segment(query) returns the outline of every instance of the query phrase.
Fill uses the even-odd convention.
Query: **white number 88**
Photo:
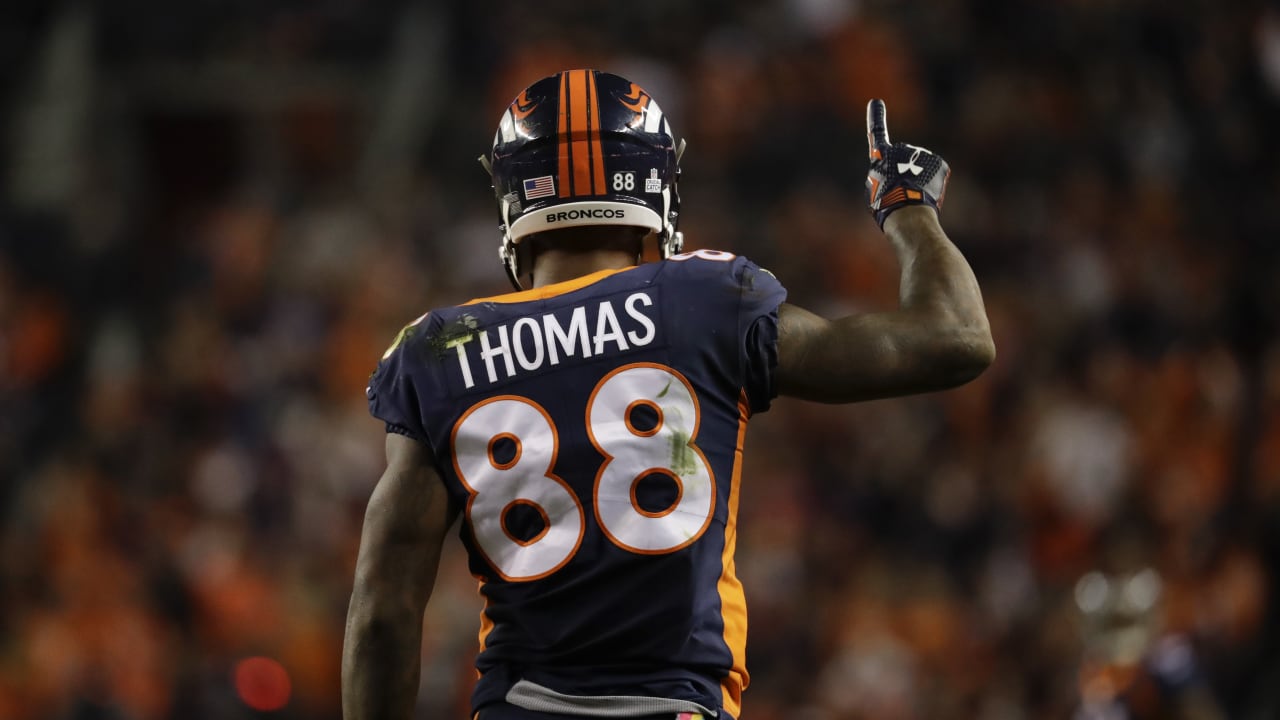
[[[612,185],[613,191],[630,191],[635,189],[635,180],[634,173],[630,172],[617,172],[613,174]]]
[[[590,441],[606,458],[596,473],[592,500],[599,525],[614,544],[636,554],[665,554],[696,542],[710,523],[715,500],[715,479],[701,450],[694,444],[699,424],[699,404],[688,381],[673,369],[649,363],[635,363],[615,370],[600,381],[590,395],[586,411]],[[544,409],[526,398],[509,395],[486,400],[465,412],[455,425],[453,441],[454,470],[472,495],[465,512],[480,550],[499,574],[507,580],[526,581],[545,577],[559,570],[572,558],[584,537],[584,508],[567,484],[552,472],[560,444],[555,425]],[[656,475],[667,476],[676,486],[676,500],[667,508],[655,511],[640,506],[636,490],[643,479]],[[508,530],[508,514],[519,505],[531,506],[542,517],[543,527],[533,538],[521,539]],[[646,405],[657,418],[652,427],[637,428],[632,421],[632,411]],[[494,448],[500,441],[515,449],[508,460],[498,460]]]

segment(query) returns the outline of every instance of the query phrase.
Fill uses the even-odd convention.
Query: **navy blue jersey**
[[[572,695],[637,695],[687,700],[737,716],[748,677],[745,667],[746,608],[733,560],[743,437],[748,416],[767,409],[775,393],[777,310],[786,293],[775,277],[743,258],[714,251],[700,251],[624,270],[603,271],[576,280],[432,311],[404,330],[372,376],[368,394],[371,410],[389,429],[429,444],[451,497],[464,510],[461,535],[484,598],[474,709],[499,700],[521,679]]]

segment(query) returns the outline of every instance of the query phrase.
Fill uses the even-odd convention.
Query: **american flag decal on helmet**
[[[544,197],[549,197],[555,194],[554,182],[553,177],[548,175],[530,179],[523,180],[523,190],[526,201]]]

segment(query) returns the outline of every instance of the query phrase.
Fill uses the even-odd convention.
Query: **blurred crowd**
[[[591,65],[644,85],[690,144],[682,167],[683,227],[689,245],[741,252],[776,272],[798,304],[832,316],[894,306],[897,262],[863,207],[865,100],[886,98],[891,137],[938,149],[954,168],[943,224],[976,267],[1000,354],[985,376],[958,391],[844,407],[781,400],[748,431],[738,564],[751,612],[745,719],[1280,718],[1280,282],[1280,4],[1259,0],[1063,0],[1023,4],[1014,0],[762,0],[642,3],[259,0],[8,3],[0,16],[0,719],[338,718],[340,644],[364,504],[382,468],[382,428],[365,410],[364,382],[396,330],[428,308],[504,291],[493,197],[475,156],[487,151],[498,116],[519,89],[558,69]],[[427,619],[419,718],[465,717],[479,622],[475,582],[451,538]]]

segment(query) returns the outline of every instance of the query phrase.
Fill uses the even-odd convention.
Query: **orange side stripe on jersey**
[[[569,133],[568,116],[569,112],[568,99],[568,73],[562,72],[560,76],[560,81],[558,115],[558,150],[559,168],[557,180],[558,196],[562,198],[567,197],[571,194],[571,157],[571,145],[568,139]]]
[[[484,580],[477,577],[478,581],[478,585],[477,590],[484,599],[484,605],[480,613],[481,623],[478,635],[479,639],[479,650],[477,654],[483,653],[487,645],[487,637],[494,628],[494,624],[488,614],[489,604],[488,596],[483,593]],[[476,676],[478,679],[481,675],[480,671],[476,669]]]
[[[732,656],[732,668],[721,684],[723,707],[735,718],[740,716],[741,706],[741,693],[749,685],[749,676],[745,664],[745,655],[747,632],[747,611],[742,585],[737,577],[734,556],[736,548],[737,520],[744,441],[750,410],[744,389],[738,401],[739,423],[730,488],[724,547],[722,555],[722,572],[716,587],[720,597],[723,626],[723,639]]]
[[[573,180],[573,196],[591,195],[590,145],[589,136],[591,124],[591,116],[589,107],[588,70],[572,70],[569,75],[569,123]]]
[[[595,73],[588,70],[589,109],[590,131],[589,135],[592,172],[592,188],[593,194],[602,195],[606,193],[604,166],[601,136],[600,105]]]
[[[586,286],[617,273],[632,269],[631,267],[600,270],[593,273],[550,285],[494,296],[471,299],[461,305],[470,305],[487,302],[500,303],[515,303],[541,299],[546,299],[570,292]]]

